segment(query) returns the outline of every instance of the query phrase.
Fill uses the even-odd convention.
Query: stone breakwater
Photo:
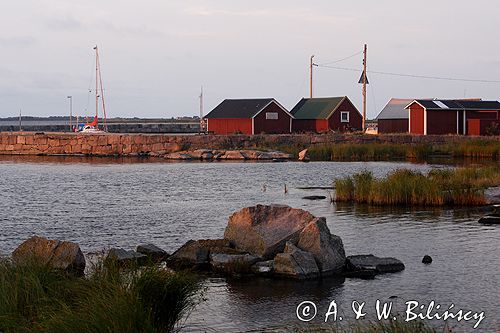
[[[245,149],[249,150],[262,148],[275,149],[282,147],[307,147],[318,144],[333,143],[382,143],[405,144],[432,143],[438,144],[466,142],[472,140],[500,140],[500,137],[475,138],[460,136],[428,136],[394,135],[324,134],[260,135],[251,136],[243,135],[177,135],[155,134],[126,134],[110,133],[94,134],[72,133],[45,133],[23,132],[0,132],[0,154],[21,155],[57,155],[130,156],[159,156],[182,151],[192,151],[201,149],[234,150]]]

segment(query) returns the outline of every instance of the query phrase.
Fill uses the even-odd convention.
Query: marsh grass
[[[495,140],[471,140],[455,144],[447,144],[446,149],[452,152],[453,156],[458,157],[481,158],[490,158],[496,160],[498,160],[500,156],[500,142]]]
[[[471,140],[458,143],[453,143],[439,144],[433,143],[405,144],[379,143],[356,143],[320,144],[309,146],[309,154],[312,160],[323,161],[357,161],[380,160],[424,160],[434,156],[445,156],[457,158],[486,159],[498,160],[500,156],[500,142],[495,140]]]
[[[336,161],[379,160],[397,160],[406,159],[408,147],[404,145],[390,144],[366,143],[362,144],[358,143],[342,143],[340,144],[322,144],[314,145],[309,148],[309,154],[312,160]]]
[[[70,332],[86,333],[95,332],[144,332],[159,333],[175,331],[181,321],[197,303],[198,281],[192,276],[185,273],[172,273],[156,266],[141,268],[130,268],[125,270],[114,263],[106,262],[97,264],[88,277],[83,278],[50,268],[34,261],[21,265],[16,265],[5,259],[0,259],[0,332],[55,332],[59,333]]]
[[[472,206],[485,204],[484,189],[488,187],[500,185],[500,168],[496,167],[480,168],[436,169],[426,174],[416,171],[405,169],[394,170],[385,177],[380,179],[375,178],[371,172],[365,171],[349,176],[335,180],[336,196],[335,200],[339,202],[353,201],[359,203],[365,203],[374,205],[433,206],[453,205],[462,206]]]

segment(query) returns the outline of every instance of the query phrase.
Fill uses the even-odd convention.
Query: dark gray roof
[[[376,118],[377,120],[384,119],[408,119],[408,111],[409,110],[405,109],[407,105],[411,103],[415,99],[405,99],[391,98],[391,99],[378,115]]]
[[[468,100],[414,100],[427,109],[434,110],[461,110],[465,109],[470,110],[500,110],[500,102],[496,101],[469,100]]]
[[[273,98],[266,98],[262,99],[227,99],[223,101],[209,113],[203,118],[206,118],[252,118],[260,112],[266,106],[273,101],[279,105]]]

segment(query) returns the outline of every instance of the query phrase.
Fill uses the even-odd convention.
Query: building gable
[[[302,98],[295,106],[291,112],[295,119],[328,119],[335,111],[338,107],[347,97],[343,96],[344,97],[318,98]]]

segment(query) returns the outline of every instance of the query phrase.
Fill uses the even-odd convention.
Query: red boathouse
[[[376,118],[377,121],[378,131],[379,134],[390,133],[408,133],[408,110],[404,108],[415,99],[409,99],[391,98],[389,101]]]
[[[331,131],[338,131],[342,132],[349,131],[361,130],[362,126],[362,116],[350,100],[346,96],[342,97],[316,98],[302,98],[291,111],[294,118],[293,123],[293,132],[315,132],[319,133]]]
[[[207,130],[212,133],[219,134],[249,134],[249,135],[266,133],[267,134],[287,134],[291,133],[293,116],[279,103],[273,98],[265,99],[227,99],[222,102],[203,118],[207,121]]]
[[[415,100],[405,107],[409,110],[409,132],[412,134],[429,135],[433,134],[437,135],[446,134],[483,135],[487,135],[493,129],[498,128],[500,112],[500,103],[496,101],[468,100]]]

